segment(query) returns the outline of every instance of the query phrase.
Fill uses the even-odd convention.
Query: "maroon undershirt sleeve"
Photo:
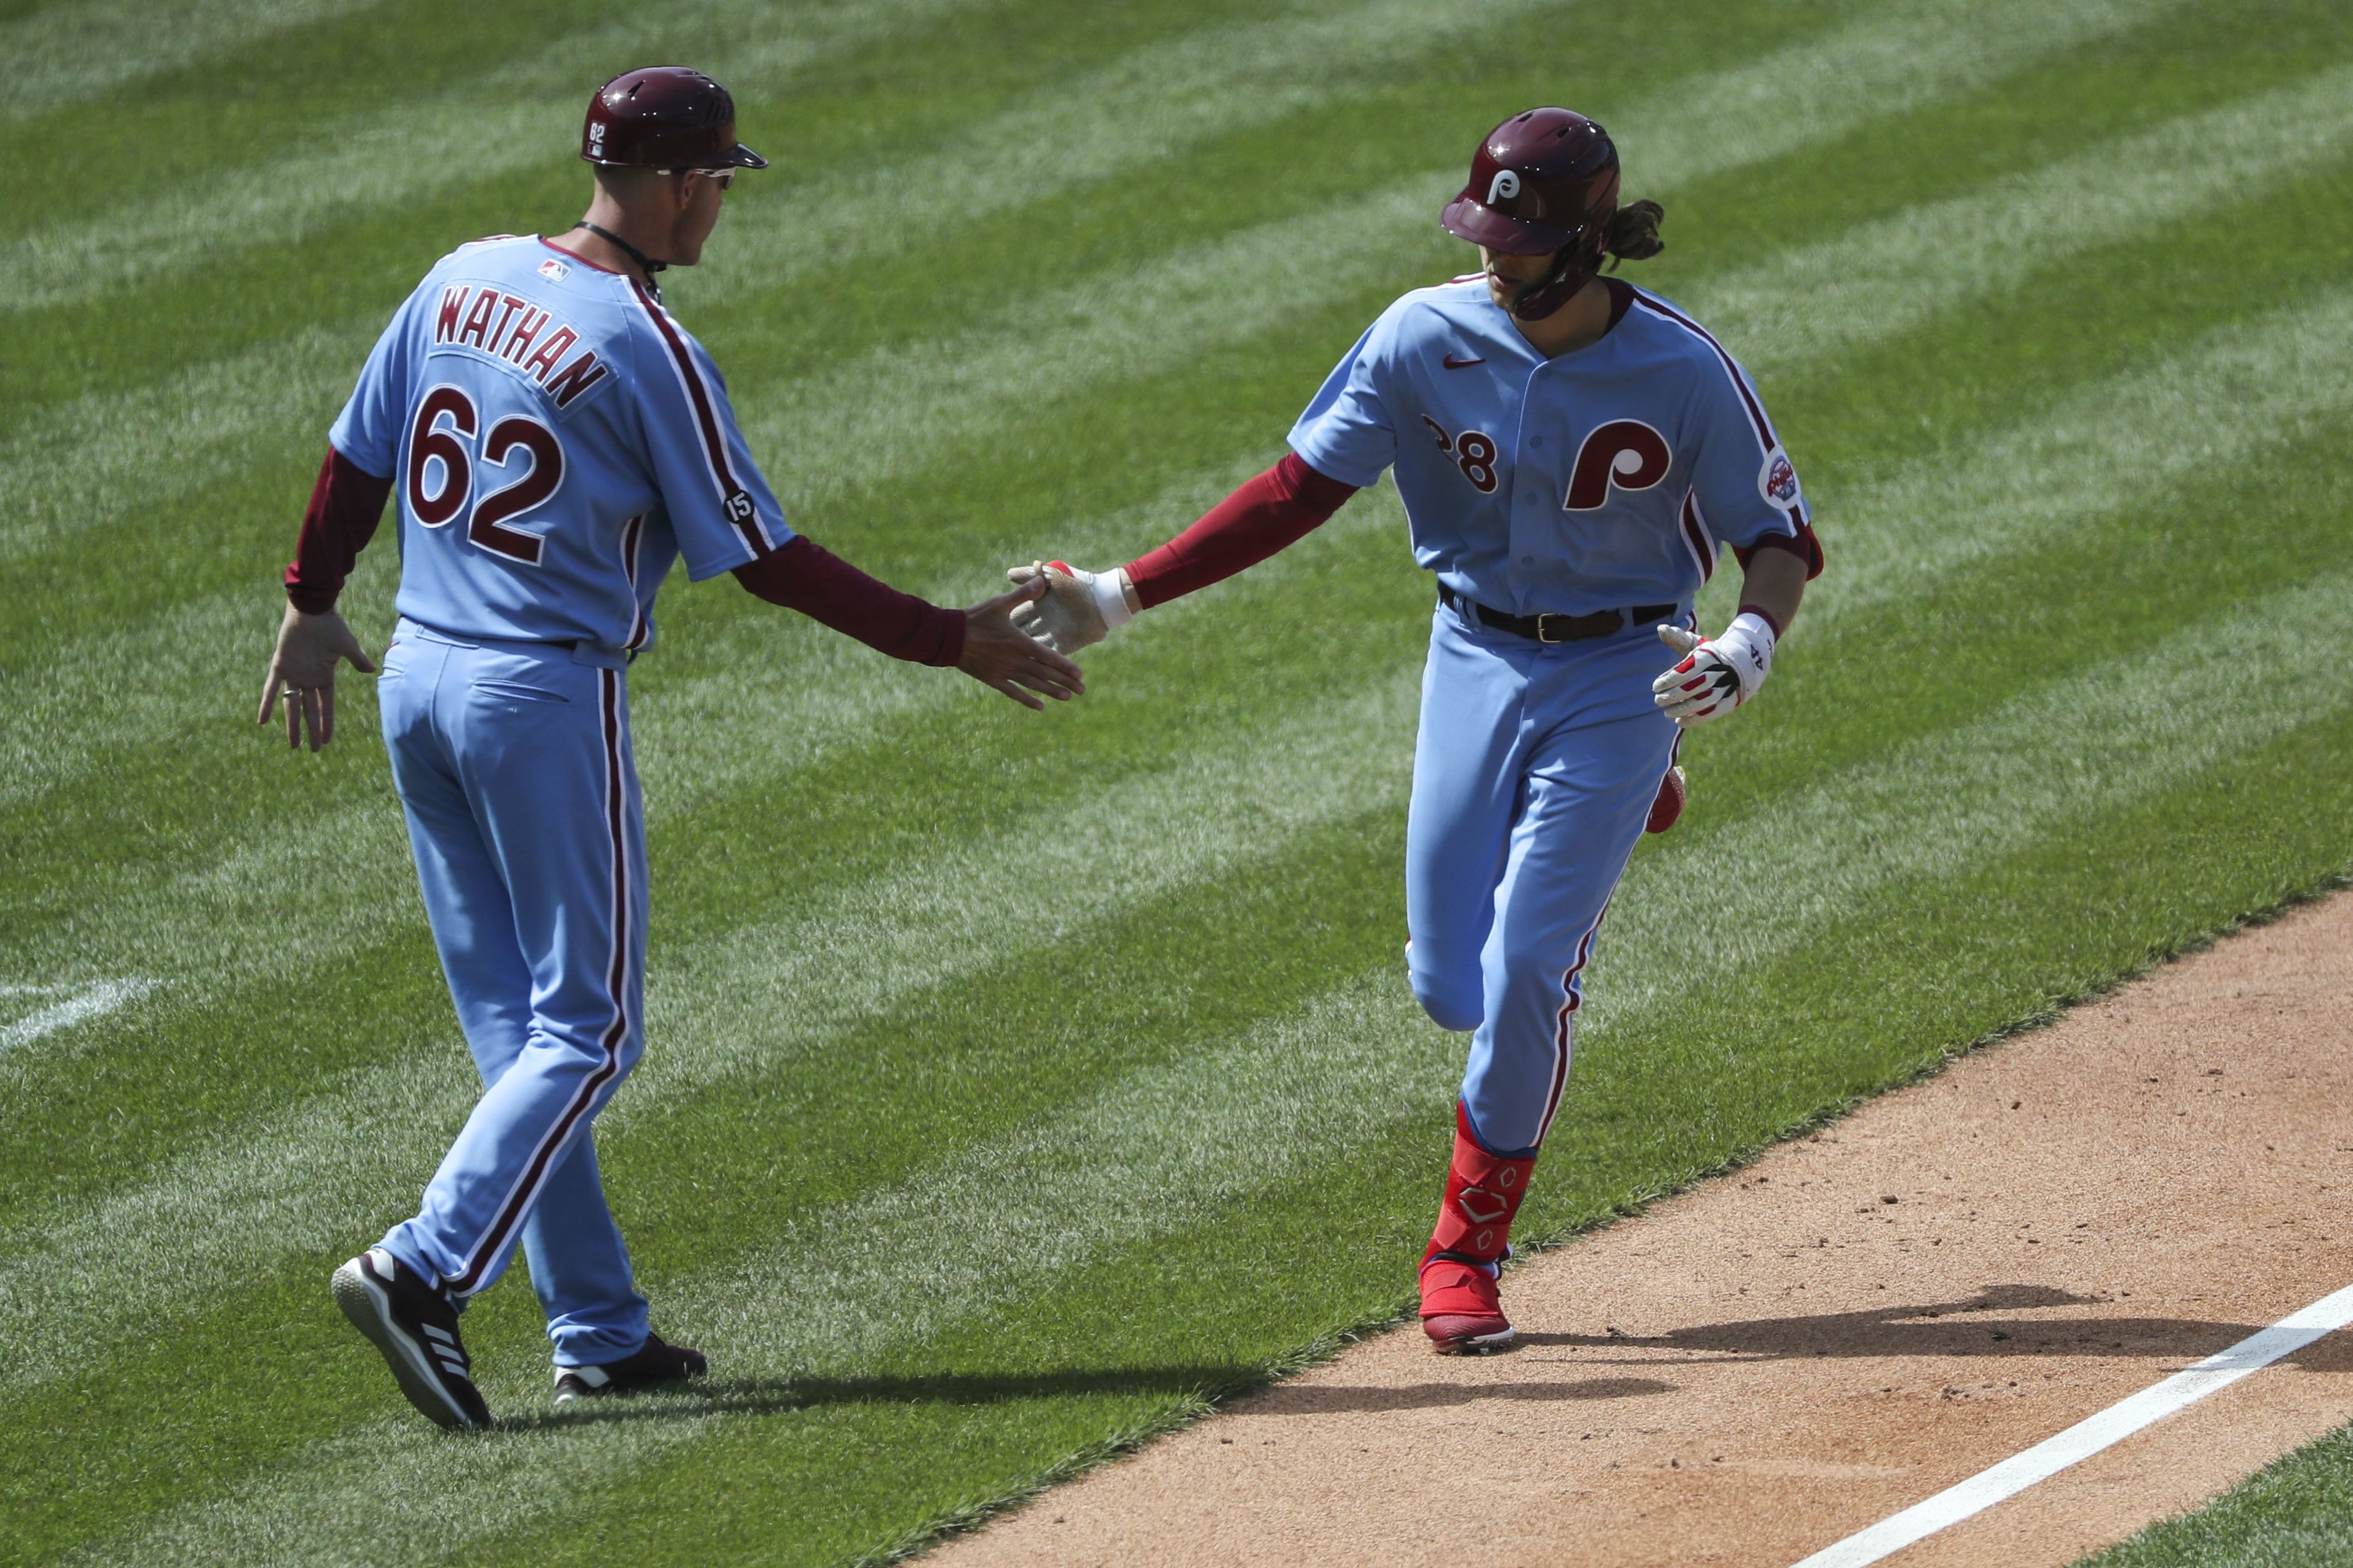
[[[1277,465],[1247,481],[1175,539],[1129,563],[1125,570],[1142,607],[1149,608],[1231,576],[1281,551],[1323,523],[1356,491],[1355,488],[1315,471],[1294,453],[1287,453]]]
[[[303,614],[323,614],[332,609],[360,552],[366,546],[379,523],[391,487],[391,479],[367,474],[330,445],[322,463],[301,529],[296,556],[282,576],[290,603]]]
[[[804,537],[797,536],[783,547],[733,571],[744,589],[764,600],[800,612],[894,658],[940,667],[954,667],[961,659],[965,626],[964,612],[936,605],[881,583]]]
[[[1759,540],[1752,546],[1734,546],[1734,553],[1745,570],[1757,551],[1769,549],[1782,550],[1800,555],[1808,563],[1807,581],[1810,582],[1820,575],[1825,564],[1824,550],[1810,525],[1804,525],[1797,536],[1772,535]]]

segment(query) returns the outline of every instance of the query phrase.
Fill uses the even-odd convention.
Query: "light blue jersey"
[[[462,246],[438,262],[403,305],[377,342],[329,439],[361,469],[394,478],[403,566],[396,608],[414,623],[464,637],[573,644],[608,663],[652,645],[652,605],[659,584],[680,556],[696,581],[735,568],[793,537],[739,431],[722,379],[706,352],[641,286],[532,237],[503,237]]]
[[[1769,535],[1798,536],[1810,526],[1810,510],[1750,379],[1719,343],[1669,302],[1638,289],[1612,330],[1589,346],[1548,359],[1530,345],[1476,277],[1409,293],[1388,309],[1334,370],[1289,435],[1290,446],[1318,472],[1364,489],[1394,466],[1417,560],[1458,594],[1508,613],[1583,615],[1644,605],[1687,605],[1713,571],[1719,544],[1748,546]]]

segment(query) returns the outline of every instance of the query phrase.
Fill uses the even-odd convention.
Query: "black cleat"
[[[347,1318],[384,1355],[403,1394],[417,1409],[445,1428],[457,1429],[488,1426],[491,1418],[485,1401],[470,1377],[469,1359],[459,1338],[458,1312],[444,1294],[378,1247],[345,1263],[332,1276],[333,1297]]]
[[[699,1351],[669,1344],[649,1331],[646,1342],[638,1352],[617,1362],[596,1365],[555,1368],[554,1403],[560,1406],[583,1398],[682,1382],[707,1374],[707,1358]]]

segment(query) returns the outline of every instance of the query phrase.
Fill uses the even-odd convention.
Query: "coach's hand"
[[[268,670],[257,722],[270,723],[274,709],[282,701],[289,748],[298,748],[307,729],[310,749],[315,753],[332,739],[334,719],[334,679],[338,663],[346,659],[363,674],[375,674],[376,669],[339,613],[306,615],[288,605]]]
[[[1075,663],[1026,634],[1014,623],[1014,611],[1037,600],[1047,590],[1043,580],[1036,580],[967,610],[965,643],[958,668],[976,679],[1034,710],[1043,710],[1037,692],[1064,701],[1083,692],[1082,675]]]

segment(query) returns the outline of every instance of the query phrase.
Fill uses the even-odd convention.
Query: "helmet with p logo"
[[[1458,237],[1494,250],[1514,254],[1546,254],[1590,241],[1595,251],[1619,201],[1619,158],[1612,141],[1599,124],[1563,108],[1537,108],[1515,115],[1493,130],[1475,152],[1468,183],[1441,214],[1441,225]]]
[[[1522,255],[1563,253],[1561,265],[1542,286],[1514,306],[1515,314],[1533,320],[1558,307],[1598,271],[1609,224],[1619,206],[1620,166],[1617,150],[1603,127],[1573,111],[1548,106],[1521,112],[1495,127],[1476,149],[1468,183],[1441,213],[1440,222],[1451,234],[1493,251]]]

